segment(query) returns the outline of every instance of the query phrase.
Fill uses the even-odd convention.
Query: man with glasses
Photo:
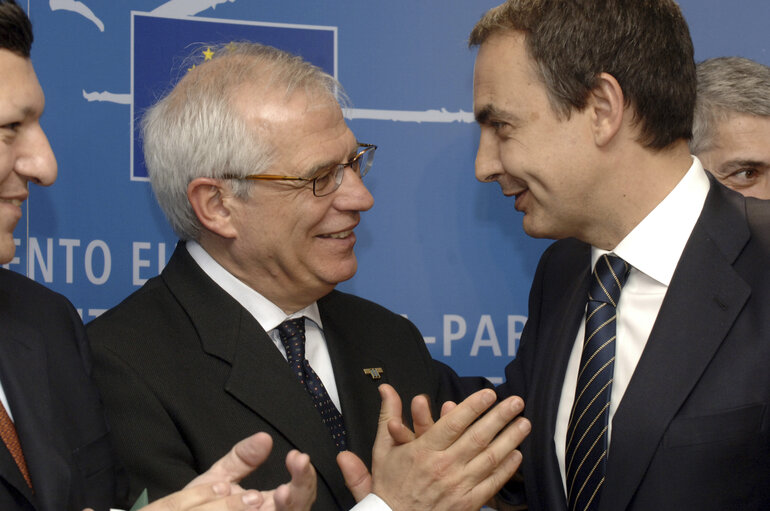
[[[0,268],[0,440],[0,511],[80,511],[86,506],[102,511],[120,502],[126,486],[113,451],[99,396],[90,377],[91,362],[83,326],[74,308],[65,298],[15,272]],[[0,0],[0,263],[8,263],[16,253],[13,232],[22,214],[21,206],[29,195],[29,184],[51,186],[57,178],[57,163],[40,122],[46,102],[30,58],[33,37],[30,19],[13,0]],[[307,456],[293,451],[285,460],[291,468],[292,481],[273,492],[240,491],[235,483],[266,459],[272,442],[265,433],[258,433],[221,452],[225,456],[184,489],[146,506],[146,511],[254,510],[262,505],[284,510],[302,511],[309,508],[315,494],[315,474]]]
[[[353,451],[371,467],[381,394],[394,397],[391,386],[406,400],[424,393],[436,411],[444,400],[431,358],[417,329],[409,321],[375,304],[334,290],[336,284],[351,278],[357,270],[354,229],[374,201],[361,179],[371,168],[376,146],[358,142],[344,121],[339,101],[342,88],[335,79],[297,57],[263,45],[242,43],[218,49],[214,58],[190,71],[169,94],[148,111],[142,123],[145,157],[154,193],[181,241],[162,273],[88,326],[95,356],[95,373],[114,432],[114,443],[131,476],[132,494],[148,487],[151,498],[159,498],[195,475],[237,440],[255,431],[265,431],[274,438],[273,456],[242,484],[247,488],[272,488],[288,477],[281,461],[292,448],[309,454],[318,474],[317,509],[348,509],[355,503],[335,462],[338,452]],[[519,462],[515,449],[526,430],[526,420],[512,424],[493,442],[494,435],[511,421],[523,405],[516,397],[489,414],[458,440],[463,428],[441,439],[441,427],[391,451],[385,429],[374,455],[374,492],[395,509],[413,509],[418,499],[430,508],[455,495],[464,506],[479,507]],[[409,467],[387,462],[421,448],[460,452],[455,471],[446,466],[431,493],[411,486]],[[468,403],[459,406],[465,427],[483,410]],[[416,464],[431,472],[441,465],[424,449]],[[468,460],[478,455],[478,471],[465,468]],[[400,415],[401,404],[394,405],[391,416]],[[450,456],[436,453],[445,463]]]

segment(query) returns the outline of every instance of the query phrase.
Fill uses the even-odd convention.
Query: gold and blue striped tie
[[[568,425],[565,456],[568,507],[570,511],[586,511],[598,509],[601,492],[605,477],[608,448],[609,411],[615,355],[616,321],[616,307],[630,267],[624,260],[614,255],[604,254],[598,259],[591,278],[585,324],[585,337],[577,382],[575,398]]]

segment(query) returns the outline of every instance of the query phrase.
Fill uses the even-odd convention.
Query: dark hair
[[[692,135],[692,124],[696,93],[696,75],[692,43],[687,25],[677,4],[672,0],[510,0],[486,12],[470,34],[470,47],[481,45],[494,33],[513,30],[524,32],[527,51],[536,64],[547,91],[552,108],[559,114],[568,117],[571,111],[583,109],[600,73],[605,72],[613,76],[621,85],[627,105],[634,108],[636,122],[640,127],[640,142],[649,148],[662,149],[681,139],[689,140]]]
[[[33,39],[31,22],[25,12],[16,4],[14,0],[0,0],[0,48],[9,50],[22,57],[29,58]]]

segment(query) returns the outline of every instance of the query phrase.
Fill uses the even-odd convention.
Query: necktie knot
[[[604,254],[598,259],[594,269],[589,290],[589,300],[609,304],[616,308],[622,288],[626,281],[628,273],[630,269],[630,265],[619,257],[608,254]]]
[[[303,361],[305,357],[305,322],[304,317],[300,317],[286,320],[278,326],[279,336],[287,354],[287,359],[290,364]]]

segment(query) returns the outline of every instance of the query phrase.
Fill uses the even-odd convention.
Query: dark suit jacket
[[[47,511],[80,510],[87,506],[100,510],[108,509],[114,503],[116,492],[116,468],[99,397],[89,376],[90,362],[83,326],[76,312],[65,298],[14,272],[0,269],[0,378],[9,403],[35,492],[31,493],[7,448],[0,442],[0,509],[4,511],[27,510]]]
[[[347,509],[355,504],[336,465],[336,449],[309,396],[258,321],[200,269],[183,246],[178,246],[165,270],[116,307],[88,325],[95,360],[94,371],[114,432],[115,446],[130,475],[132,497],[147,486],[152,500],[179,488],[226,453],[235,442],[260,430],[269,433],[274,439],[273,451],[267,463],[244,481],[244,486],[268,490],[290,479],[283,460],[292,448],[309,454],[318,474],[318,496],[315,509]],[[411,398],[421,392],[437,398],[438,384],[428,351],[418,330],[408,321],[371,302],[335,290],[318,302],[342,406],[349,448],[369,464],[381,402],[376,387],[385,381],[397,388],[408,410]],[[374,380],[362,371],[375,366],[384,370],[381,380]]]
[[[770,202],[743,198],[713,181],[702,213],[681,257],[646,346],[614,418],[605,484],[600,505],[601,511],[638,510],[691,510],[770,509]],[[538,266],[530,297],[530,314],[515,361],[506,368],[507,382],[498,389],[501,395],[522,395],[533,429],[523,448],[525,488],[530,509],[555,511],[567,509],[553,442],[554,428],[564,373],[585,305],[590,269],[590,246],[575,240],[562,240],[552,245],[544,254]]]

